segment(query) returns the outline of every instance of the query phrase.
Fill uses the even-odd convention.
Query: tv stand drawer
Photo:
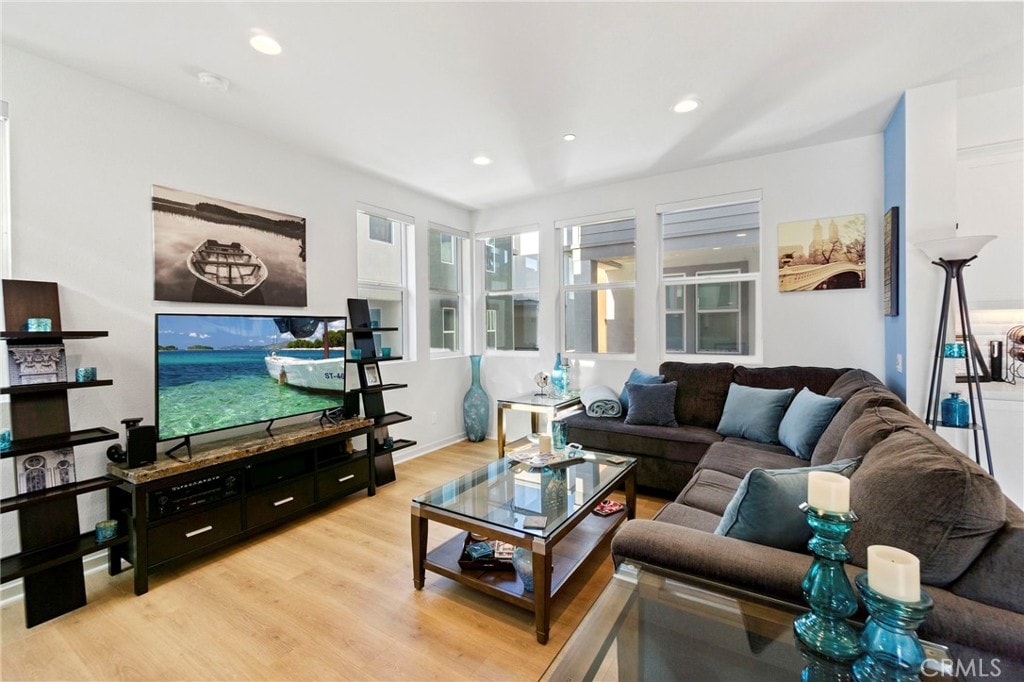
[[[248,496],[246,501],[247,521],[246,528],[253,528],[267,524],[289,516],[312,505],[314,500],[314,480],[312,474]]]
[[[238,500],[215,507],[205,507],[202,512],[172,521],[152,528],[149,532],[149,565],[153,566],[174,558],[213,544],[242,532],[241,513],[241,504]]]
[[[330,467],[321,471],[317,475],[317,500],[321,501],[344,496],[368,487],[369,467],[366,457],[360,457],[353,460]]]

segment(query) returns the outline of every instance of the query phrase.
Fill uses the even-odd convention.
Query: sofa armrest
[[[631,520],[622,526],[612,540],[611,551],[616,560],[627,559],[737,587],[797,604],[803,604],[801,583],[812,559],[808,556],[664,522],[641,520]]]

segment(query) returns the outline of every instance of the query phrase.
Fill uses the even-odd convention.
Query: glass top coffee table
[[[583,450],[584,461],[570,466],[535,468],[508,458],[497,460],[414,498],[411,507],[414,588],[422,589],[427,569],[510,603],[534,611],[537,642],[547,643],[550,617],[550,601],[579,567],[625,519],[636,516],[635,459]],[[531,552],[533,592],[526,590],[521,579],[508,566],[495,570],[460,565],[468,535],[460,534],[427,553],[428,520],[469,531],[477,538],[502,541]],[[605,516],[590,513],[619,486],[625,486],[625,510]]]
[[[783,602],[684,576],[670,576],[623,563],[541,679],[555,682],[597,680],[716,680],[741,681],[852,680],[850,666],[825,660],[806,650],[793,637],[793,619],[807,610]],[[928,659],[923,679],[954,680],[948,649],[922,641]]]

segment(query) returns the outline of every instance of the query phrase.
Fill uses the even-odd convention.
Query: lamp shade
[[[925,253],[932,260],[942,259],[948,261],[965,260],[977,255],[986,244],[995,239],[997,235],[973,235],[949,238],[929,240],[915,243],[915,246]]]

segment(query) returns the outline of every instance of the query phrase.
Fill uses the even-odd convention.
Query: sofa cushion
[[[721,516],[732,499],[743,478],[708,469],[703,469],[694,473],[690,481],[677,498],[676,502]]]
[[[778,453],[762,449],[757,443],[745,444],[749,442],[730,438],[722,442],[711,445],[698,465],[697,470],[710,469],[741,478],[754,468],[777,469],[806,467],[809,462],[800,459],[787,452]]]
[[[760,443],[741,438],[734,437],[730,436],[725,438],[722,442],[726,443],[730,443],[748,448],[754,449],[791,456],[794,454],[782,444],[772,444]]]
[[[890,407],[901,412],[910,412],[905,404],[893,393],[881,385],[868,385],[858,391],[843,404],[821,436],[811,456],[811,465],[814,466],[832,461],[835,457],[842,439],[850,425],[868,409],[878,407]]]
[[[666,381],[676,381],[678,385],[676,396],[676,421],[681,424],[715,429],[719,423],[732,379],[734,366],[730,363],[701,363],[663,362],[659,368],[659,373],[663,375]]]
[[[805,387],[798,393],[789,406],[779,426],[779,441],[790,449],[799,458],[809,460],[816,444],[824,431],[841,405],[842,399],[822,396]]]
[[[755,388],[732,384],[729,390],[724,410],[717,431],[724,436],[736,436],[763,443],[779,443],[778,430],[786,408],[793,396],[794,389],[771,389]]]
[[[922,583],[943,587],[959,578],[1003,526],[1006,514],[1004,496],[993,478],[926,427],[914,426],[895,432],[869,450],[851,480],[851,507],[861,520],[854,525],[846,543],[853,565],[866,566],[868,545],[879,544],[901,548],[919,557]]]
[[[908,427],[923,425],[916,418],[888,407],[874,407],[868,409],[850,425],[843,437],[835,455],[835,459],[844,459],[864,456],[869,450],[893,433]]]
[[[653,520],[692,528],[713,534],[720,521],[720,516],[703,510],[677,503],[668,503],[653,518]]]
[[[1024,614],[1024,592],[1020,585],[1022,565],[1024,558],[1024,513],[1010,501],[1006,501],[1006,523],[985,550],[950,588],[954,594],[1001,608]]]
[[[799,505],[807,500],[807,487],[809,474],[813,471],[825,471],[837,473],[849,477],[859,465],[859,460],[843,460],[820,466],[778,470],[752,469],[743,479],[733,498],[725,509],[720,522],[714,533],[791,551],[804,551],[811,536],[811,530],[804,513],[799,509]]]
[[[797,392],[807,387],[814,392],[822,395],[826,393],[835,382],[846,370],[842,369],[815,367],[794,366],[772,367],[753,367],[735,366],[733,374],[733,382],[743,386],[772,389],[792,388]]]
[[[656,384],[664,382],[664,375],[655,375],[644,372],[635,367],[626,380],[620,393],[619,399],[622,406],[623,415],[629,410],[629,399],[627,387],[629,383],[640,384]]]
[[[626,388],[629,398],[629,406],[624,422],[631,425],[648,425],[670,427],[678,426],[675,417],[675,396],[677,388],[677,382],[666,383],[627,383]]]
[[[849,369],[840,376],[827,391],[826,395],[830,397],[839,397],[845,402],[851,398],[855,393],[868,386],[875,386],[884,387],[884,383],[872,374],[860,369]]]

